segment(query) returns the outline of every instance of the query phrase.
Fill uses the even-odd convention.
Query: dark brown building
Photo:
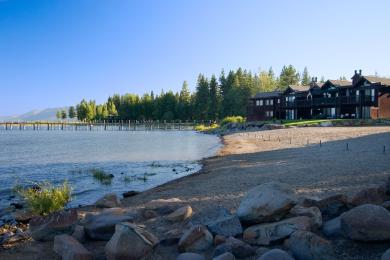
[[[288,86],[286,90],[282,91],[265,92],[259,93],[250,99],[247,117],[249,121],[257,121],[275,119],[304,119],[327,118],[390,118],[390,79],[372,76],[363,76],[360,71],[355,71],[351,81],[341,80],[329,80],[324,83],[317,83],[317,78],[313,78],[309,86]]]

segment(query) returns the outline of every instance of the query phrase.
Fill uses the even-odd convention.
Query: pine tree
[[[68,110],[68,116],[71,120],[72,119],[76,117],[76,112],[74,107],[72,106],[70,106]]]
[[[66,110],[62,110],[61,113],[61,119],[66,119],[67,117],[67,115]]]
[[[195,117],[200,120],[207,120],[208,118],[208,114],[210,97],[209,84],[207,79],[203,74],[199,74],[197,82],[197,86],[196,90],[197,90],[196,94],[195,103]]]
[[[215,120],[217,120],[219,116],[220,104],[220,93],[219,88],[215,75],[212,75],[209,85],[210,93],[209,113],[209,118]]]
[[[178,117],[182,120],[187,120],[191,119],[190,111],[191,99],[191,94],[188,85],[187,81],[184,81],[179,95],[179,99],[177,113],[178,111]]]
[[[298,71],[297,73],[296,69],[291,65],[287,66],[283,66],[279,79],[279,84],[281,89],[285,89],[286,88],[290,85],[295,85],[299,83],[299,81],[300,77]]]
[[[301,84],[304,85],[309,85],[310,83],[310,75],[309,75],[307,67],[305,67],[303,72],[302,75],[302,79]]]
[[[61,111],[60,110],[56,112],[56,117],[57,119],[61,119],[62,115]]]

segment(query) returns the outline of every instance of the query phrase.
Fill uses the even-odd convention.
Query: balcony
[[[372,96],[364,96],[345,96],[326,98],[317,98],[306,100],[283,101],[281,101],[280,106],[285,109],[301,107],[301,108],[318,107],[333,107],[345,105],[355,105],[372,106],[376,102],[372,101]]]

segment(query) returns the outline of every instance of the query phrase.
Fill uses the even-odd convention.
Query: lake
[[[60,184],[66,179],[72,187],[73,199],[69,206],[74,206],[92,204],[105,193],[114,192],[120,195],[124,192],[130,190],[143,191],[177,178],[191,174],[200,170],[199,160],[214,155],[221,146],[219,138],[212,135],[206,135],[191,131],[65,131],[0,131],[0,208],[5,207],[18,198],[13,196],[13,188],[17,185],[27,186],[39,182],[48,181],[55,184]],[[92,176],[95,171],[102,171],[113,176],[111,183],[102,182]]]

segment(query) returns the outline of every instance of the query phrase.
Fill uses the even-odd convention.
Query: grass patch
[[[222,126],[229,124],[245,123],[246,119],[241,116],[228,116],[230,117],[225,117],[220,123],[221,127]]]
[[[16,187],[15,189],[26,201],[28,206],[34,214],[44,216],[56,211],[62,210],[71,200],[71,188],[66,181],[61,185],[56,187],[48,182],[38,184],[31,188],[26,188]]]
[[[101,169],[93,168],[89,170],[92,174],[93,178],[97,180],[101,183],[106,185],[110,185],[114,176],[113,174],[110,174]]]
[[[285,126],[303,126],[318,125],[322,123],[330,122],[331,123],[339,121],[341,121],[344,119],[320,119],[316,120],[293,120],[283,121],[282,125],[283,124]]]
[[[209,126],[205,126],[204,124],[200,124],[195,126],[195,130],[201,132],[207,131],[215,129],[219,127],[219,125],[214,123],[215,124],[213,124]]]

